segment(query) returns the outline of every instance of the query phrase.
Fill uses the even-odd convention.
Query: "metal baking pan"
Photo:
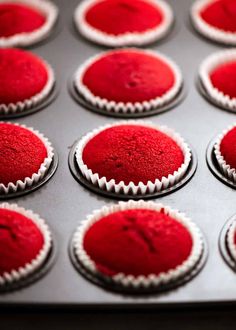
[[[218,241],[222,227],[231,216],[236,213],[235,191],[216,178],[208,168],[205,156],[207,147],[210,141],[225,128],[235,121],[235,115],[220,109],[206,101],[199,92],[195,83],[199,64],[208,55],[224,47],[210,42],[194,33],[189,21],[189,11],[192,1],[186,0],[169,0],[175,14],[175,24],[170,37],[148,47],[162,52],[175,60],[182,70],[187,94],[185,99],[169,111],[153,115],[147,119],[159,124],[164,124],[176,130],[188,141],[196,152],[198,161],[198,168],[192,179],[178,190],[164,196],[159,196],[156,200],[184,212],[200,226],[207,240],[209,255],[205,266],[199,274],[187,283],[173,290],[145,295],[129,295],[112,292],[94,284],[78,273],[70,260],[68,249],[71,236],[78,223],[94,210],[117,201],[90,191],[77,182],[71,174],[68,164],[68,155],[75,141],[89,131],[99,126],[120,120],[88,110],[74,101],[68,90],[68,84],[76,68],[89,57],[107,49],[90,43],[75,33],[72,27],[72,15],[79,0],[54,0],[60,9],[60,21],[61,27],[59,33],[45,42],[29,49],[47,60],[55,70],[59,95],[46,108],[23,117],[12,119],[13,122],[18,122],[37,129],[51,140],[59,156],[59,166],[54,176],[40,188],[26,195],[9,200],[37,213],[47,221],[53,233],[57,248],[57,257],[51,270],[37,281],[24,288],[0,295],[0,306],[35,306],[54,307],[61,306],[77,308],[123,308],[124,306],[132,308],[152,308],[236,304],[236,280],[235,273],[224,261],[218,249]]]

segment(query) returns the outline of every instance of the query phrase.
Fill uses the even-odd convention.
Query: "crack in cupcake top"
[[[42,248],[44,243],[44,239],[43,235],[40,230],[33,221],[21,214],[17,212],[10,210],[0,208],[0,276],[1,276],[5,273],[9,273],[14,270],[18,270],[20,267],[24,267],[25,265],[35,259],[38,254]]]
[[[109,101],[122,102],[126,103],[131,102],[131,103],[149,101],[158,97],[161,97],[173,87],[175,83],[175,75],[170,65],[160,58],[149,53],[132,49],[126,49],[109,52],[90,65],[86,70],[82,78],[83,84],[90,90],[93,95]]]
[[[48,74],[47,69],[43,61],[35,55],[29,52],[17,49],[0,49],[0,104],[7,104],[15,103],[29,99],[42,91],[46,84],[48,80]]]
[[[149,181],[155,182],[155,180],[164,177],[168,177],[169,174],[174,174],[184,162],[184,157],[183,152],[174,140],[164,133],[153,128],[139,125],[122,125],[109,128],[102,131],[92,138],[84,147],[82,157],[84,162],[93,173],[98,173],[99,177],[106,177],[107,181],[114,179],[117,183],[123,180],[126,185],[133,181],[135,185],[142,181],[145,185]]]
[[[27,33],[32,32],[38,29],[43,26],[46,21],[46,17],[39,11],[30,6],[25,5],[19,1],[19,3],[12,3],[7,1],[0,4],[0,37],[11,37],[18,34],[23,33]]]
[[[226,32],[236,32],[236,4],[235,0],[212,0],[214,1],[209,1],[207,5],[200,11],[200,15],[203,20],[210,25],[218,29],[222,30]]]
[[[44,144],[39,137],[29,130],[25,128],[8,123],[0,123],[0,183],[7,185],[11,182],[16,183],[17,180],[23,180],[27,177],[31,177],[35,173],[37,173],[41,165],[44,161],[47,156],[47,150]]]
[[[161,24],[164,18],[164,14],[157,4],[153,5],[151,1],[139,0],[105,0],[101,1],[97,1],[92,5],[88,9],[85,14],[85,19],[88,24],[94,28],[110,35],[118,36],[127,33],[140,33],[145,32],[151,29],[155,28]]]
[[[110,276],[120,273],[137,276],[142,275],[146,276],[152,274],[157,275],[175,268],[183,263],[189,256],[191,252],[193,244],[192,237],[187,228],[173,218],[161,211],[156,211],[144,209],[134,209],[132,210],[118,211],[102,218],[96,222],[86,231],[83,241],[83,245],[86,252],[96,265],[99,271],[104,274]]]

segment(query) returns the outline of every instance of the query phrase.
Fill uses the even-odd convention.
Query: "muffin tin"
[[[198,166],[196,173],[187,184],[167,195],[153,196],[157,201],[186,213],[202,230],[205,235],[209,249],[209,255],[205,266],[200,273],[189,282],[175,289],[164,292],[156,292],[146,295],[134,295],[111,291],[96,285],[78,273],[70,259],[70,239],[78,223],[95,209],[99,209],[104,205],[114,203],[110,196],[102,196],[85,188],[75,180],[70,171],[68,164],[69,153],[73,154],[73,144],[82,136],[97,127],[112,123],[118,120],[98,113],[93,110],[88,111],[85,106],[74,101],[67,88],[77,67],[89,57],[105,50],[106,48],[88,42],[72,30],[72,18],[78,0],[65,1],[54,0],[59,7],[61,32],[45,42],[29,49],[47,60],[55,70],[56,84],[61,87],[58,97],[43,110],[11,120],[37,129],[50,139],[59,157],[59,167],[54,176],[39,189],[24,196],[14,196],[10,201],[32,210],[46,220],[52,231],[58,258],[52,258],[54,264],[50,271],[38,281],[22,289],[0,294],[0,305],[9,306],[42,305],[46,307],[60,306],[82,308],[115,308],[119,307],[142,308],[181,307],[196,305],[236,304],[236,288],[235,273],[224,261],[218,249],[218,241],[223,224],[236,212],[234,200],[234,190],[215,178],[208,168],[205,158],[207,147],[212,138],[235,121],[235,115],[219,109],[205,100],[196,88],[195,81],[199,64],[207,55],[224,48],[199,37],[189,25],[189,11],[192,2],[186,0],[168,1],[174,10],[175,22],[171,37],[149,46],[153,50],[157,50],[171,57],[181,68],[187,93],[186,98],[174,106],[170,111],[156,114],[148,119],[155,123],[167,125],[181,134],[190,144],[197,156]]]

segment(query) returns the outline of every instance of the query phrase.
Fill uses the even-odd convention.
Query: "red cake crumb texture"
[[[122,50],[110,52],[96,61],[88,67],[83,76],[83,84],[96,96],[107,99],[109,101],[122,102],[126,103],[129,102],[133,103],[147,101],[160,97],[172,88],[175,82],[175,76],[173,71],[170,66],[161,59],[155,56],[142,51],[133,50]]]
[[[45,23],[46,19],[42,13],[38,11],[31,7],[29,7],[22,3],[11,3],[7,1],[0,4],[0,37],[11,37],[17,34],[24,33],[29,33],[34,31],[40,28]]]
[[[204,8],[200,13],[201,16],[204,21],[210,25],[218,29],[222,30],[226,32],[236,32],[236,1],[234,0],[212,0],[214,1],[210,1],[208,5],[204,7]]]
[[[183,263],[189,256],[191,252],[193,244],[192,237],[189,231],[181,224],[174,219],[160,211],[160,212],[144,209],[134,209],[117,212],[104,217],[92,225],[85,234],[83,243],[85,251],[95,263],[99,271],[108,276],[112,276],[118,273],[122,273],[136,276],[140,275],[159,274],[175,268]]]
[[[224,94],[227,95],[232,98],[236,98],[236,61],[231,61],[220,65],[215,68],[210,74],[210,78],[213,85],[216,88]]]
[[[226,162],[226,164],[230,165],[230,167],[236,169],[236,127],[235,127],[229,131],[223,138],[220,145],[220,151],[222,155]]]
[[[0,49],[0,104],[6,104],[15,103],[29,99],[42,91],[46,84],[48,80],[48,76],[47,69],[41,59],[32,53],[17,49]]]
[[[161,24],[164,18],[164,15],[161,9],[156,5],[154,6],[150,1],[140,0],[105,0],[101,1],[98,1],[88,9],[85,15],[85,19],[88,24],[94,28],[103,32],[107,34],[112,35],[118,36],[127,33],[141,33],[157,27]]]
[[[35,259],[42,248],[44,244],[44,239],[43,235],[36,225],[28,218],[17,212],[5,209],[0,208],[0,273],[1,277],[5,272],[10,272],[13,270],[17,270],[21,267],[23,267],[28,263]]]
[[[17,180],[22,180],[23,182],[26,177],[31,177],[35,173],[37,173],[41,165],[44,161],[47,156],[47,150],[45,146],[41,140],[32,132],[22,127],[7,123],[0,123],[0,183],[6,185],[11,182],[16,183]]]
[[[93,173],[98,173],[100,178],[104,176],[108,180],[115,179],[116,184],[123,180],[128,185],[131,181],[137,184],[141,181],[146,184],[149,180],[153,182],[157,179],[161,180],[163,176],[167,177],[169,174],[173,174],[184,162],[184,156],[182,151],[175,141],[165,134],[155,129],[139,125],[121,125],[106,129],[99,133],[88,142],[85,147],[82,155],[83,161]]]

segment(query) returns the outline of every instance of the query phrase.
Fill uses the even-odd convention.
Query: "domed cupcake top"
[[[32,185],[34,181],[39,181],[42,176],[46,173],[52,161],[53,154],[53,150],[49,141],[36,131],[16,124],[0,122],[0,191],[8,192],[10,188],[15,189],[19,188],[23,189],[28,184]]]
[[[194,2],[191,13],[192,17],[193,23],[198,31],[208,38],[218,42],[235,45],[236,43],[236,4],[234,0],[199,0]]]
[[[142,45],[159,39],[167,33],[172,25],[173,17],[172,11],[168,4],[162,1],[144,0],[91,0],[81,2],[77,8],[75,14],[75,23],[80,32],[87,38],[95,42],[114,47],[129,45]]]
[[[75,156],[78,167],[85,178],[94,185],[104,190],[111,191],[122,194],[130,194],[134,195],[158,192],[174,185],[182,179],[186,172],[190,163],[192,155],[189,147],[177,133],[170,129],[164,126],[158,126],[148,122],[136,121],[123,121],[115,124],[101,127],[85,135],[77,144],[75,150]]]
[[[121,49],[123,50],[110,51],[89,60],[77,70],[75,77],[75,83],[78,90],[89,102],[99,107],[105,108],[108,110],[113,109],[125,112],[130,110],[141,111],[149,110],[149,108],[161,106],[171,101],[176,96],[180,89],[182,84],[182,77],[178,68],[171,60],[160,54],[149,51],[134,49]]]
[[[229,166],[230,164],[230,167],[236,169],[236,127],[234,127],[226,133],[222,139],[220,145],[220,151],[224,159]]]
[[[56,6],[49,1],[33,0],[0,0],[0,47],[27,46],[39,41],[46,37],[51,31],[56,21],[58,14],[58,10]]]
[[[127,184],[132,181],[135,185],[142,181],[145,185],[149,181],[153,182],[157,179],[161,180],[162,177],[167,177],[177,171],[184,161],[184,155],[182,150],[174,140],[162,132],[152,128],[139,125],[121,125],[106,129],[95,136],[88,142],[84,148],[82,157],[84,162],[93,173],[98,173],[100,177],[105,177],[108,181],[114,179],[116,183],[123,181]]]
[[[50,232],[44,221],[39,216],[28,210],[21,208],[14,204],[2,203],[4,204],[0,204],[0,256],[1,254],[0,263],[0,286],[20,280],[28,276],[40,267],[47,257],[51,247],[51,241],[52,241]]]
[[[86,270],[105,280],[111,281],[124,287],[140,288],[144,287],[157,286],[178,280],[192,270],[200,258],[203,250],[202,238],[199,229],[185,215],[160,204],[149,202],[140,201],[138,202],[130,201],[126,203],[122,202],[118,204],[110,207],[104,207],[100,210],[95,211],[92,215],[88,216],[86,220],[79,225],[74,235],[73,242],[76,256]]]

